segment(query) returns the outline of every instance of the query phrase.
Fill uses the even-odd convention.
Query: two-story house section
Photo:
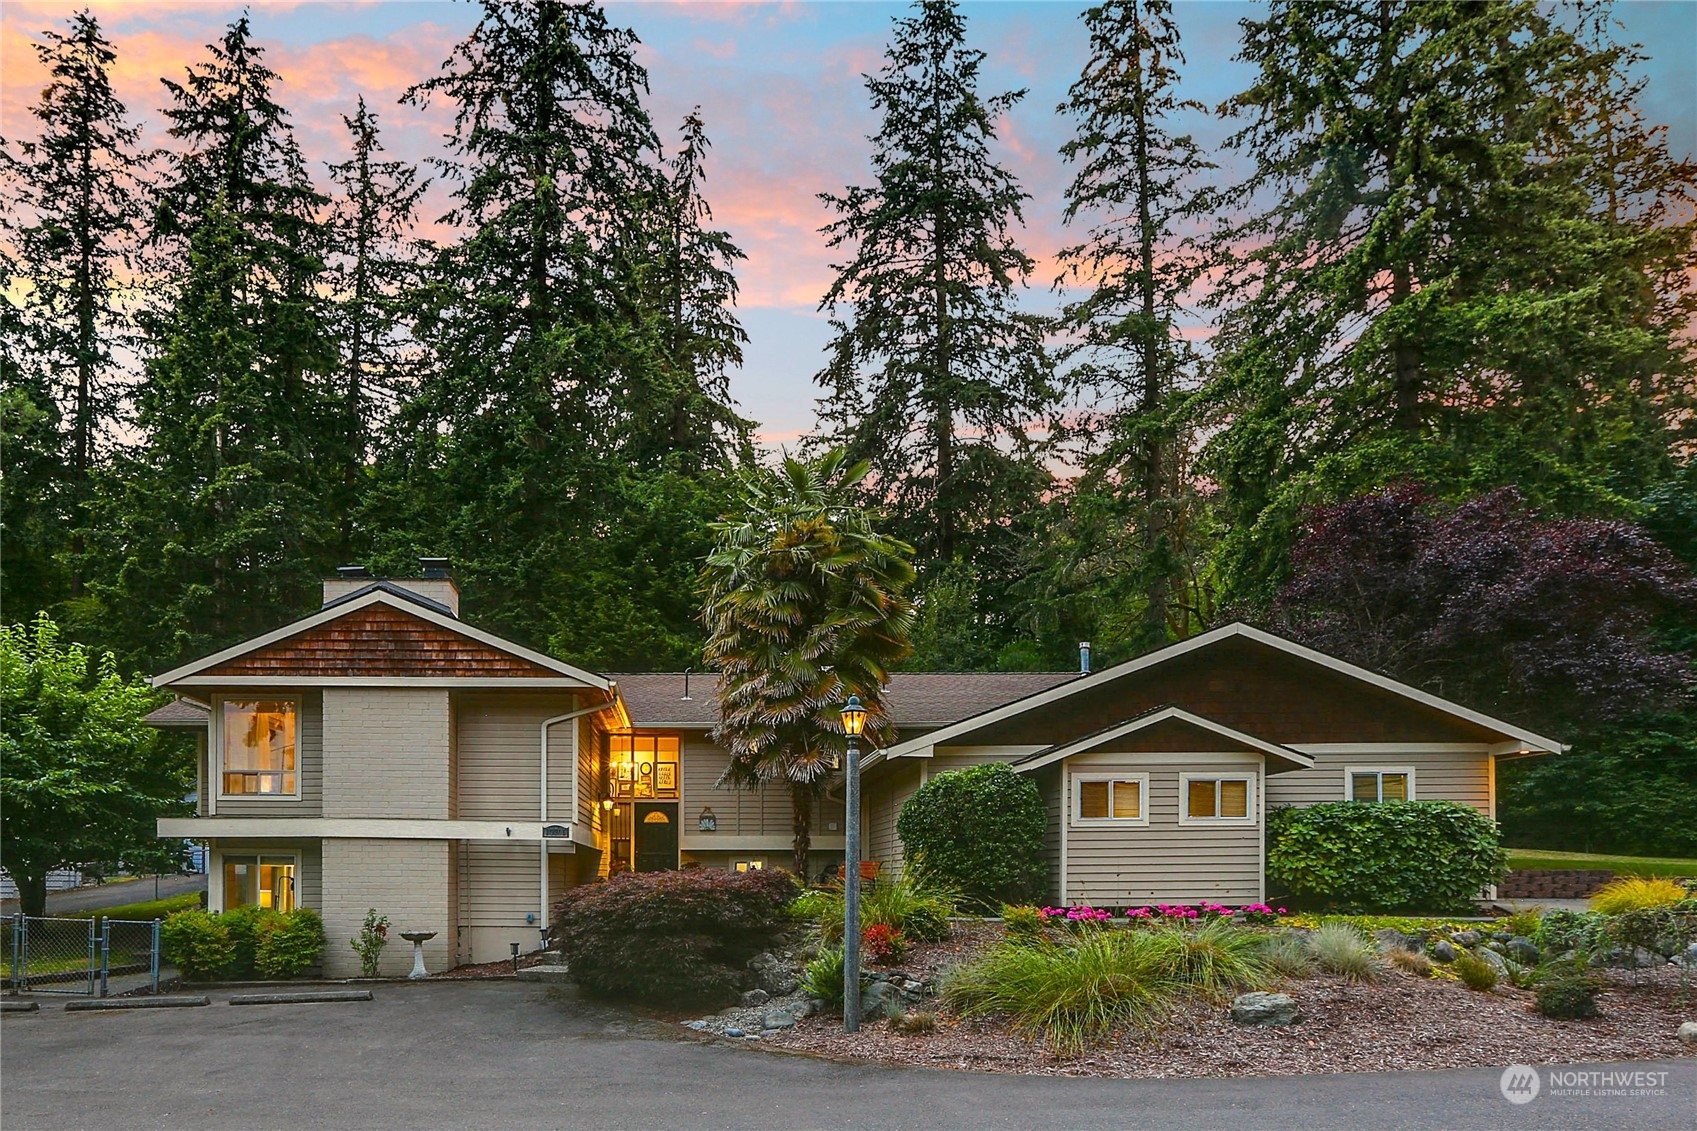
[[[357,974],[357,958],[345,941],[357,933],[369,907],[391,918],[393,930],[436,930],[425,950],[430,969],[505,957],[516,940],[528,951],[539,944],[549,902],[578,880],[579,869],[601,870],[595,835],[603,821],[594,798],[581,789],[580,761],[599,746],[599,732],[628,729],[612,681],[485,632],[459,620],[459,593],[441,560],[425,559],[422,578],[377,582],[355,567],[324,583],[324,607],[299,621],[160,675],[153,682],[185,698],[157,713],[156,724],[178,727],[200,710],[198,815],[159,821],[160,836],[201,839],[208,846],[209,906],[217,911],[252,904],[282,909],[304,904],[322,911],[330,940],[323,959],[327,976]],[[403,971],[411,957],[397,944],[385,958],[385,971]]]

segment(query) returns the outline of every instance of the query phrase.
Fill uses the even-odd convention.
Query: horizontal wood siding
[[[266,688],[263,692],[250,689],[231,690],[230,698],[246,699],[295,698],[299,704],[296,739],[296,754],[301,790],[300,800],[219,800],[215,802],[218,816],[303,817],[323,817],[323,794],[324,744],[322,694],[317,690],[287,690]],[[221,784],[222,750],[209,750],[209,791],[219,791]]]
[[[540,677],[559,678],[559,672],[501,650],[397,608],[376,604],[356,609],[330,621],[207,669],[203,674],[253,676],[331,676]]]
[[[572,697],[569,692],[482,692],[456,695],[458,806],[461,819],[535,819],[539,816],[540,728],[544,719],[571,711]],[[550,815],[569,821],[571,774],[575,763],[570,723],[550,728]]]
[[[680,793],[682,829],[689,837],[793,836],[792,805],[788,788],[780,783],[753,790],[718,787],[717,782],[729,763],[729,753],[699,732],[682,735],[680,746]],[[843,805],[840,797],[816,799],[812,808],[811,829],[813,837],[842,835]],[[712,834],[696,832],[701,809],[712,808],[717,826]],[[834,832],[828,829],[831,821],[839,826]]]
[[[1154,755],[1092,754],[1067,760],[1066,809],[1070,814],[1070,776],[1076,772],[1120,771],[1148,775],[1148,827],[1115,828],[1067,826],[1066,891],[1068,902],[1117,907],[1163,902],[1194,902],[1204,898],[1227,903],[1255,902],[1260,896],[1262,871],[1260,823],[1234,826],[1179,825],[1180,773],[1252,773],[1260,779],[1260,758],[1241,754]]]
[[[540,895],[540,855],[536,844],[508,844],[497,842],[460,841],[458,845],[458,885],[459,921],[461,928],[492,927],[525,928],[534,933],[539,927],[525,922],[525,914],[538,912]]]
[[[885,869],[896,870],[902,867],[904,856],[903,846],[897,834],[897,823],[901,807],[920,786],[921,768],[919,759],[899,759],[881,766],[863,782],[863,859],[880,861]]]
[[[1453,800],[1492,816],[1491,756],[1482,752],[1435,752],[1391,753],[1375,751],[1369,753],[1347,754],[1328,753],[1315,755],[1314,768],[1271,775],[1267,781],[1267,806],[1299,806],[1346,800],[1345,767],[1411,768],[1415,771],[1415,800]]]

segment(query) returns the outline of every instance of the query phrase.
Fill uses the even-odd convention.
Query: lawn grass
[[[86,919],[90,918],[138,921],[148,921],[156,918],[163,919],[176,912],[199,909],[201,896],[197,891],[179,895],[160,899],[68,913],[65,917]]]
[[[1509,867],[1514,870],[1609,870],[1621,875],[1673,877],[1697,877],[1697,858],[1663,858],[1564,852],[1536,849],[1517,849],[1509,848]]]

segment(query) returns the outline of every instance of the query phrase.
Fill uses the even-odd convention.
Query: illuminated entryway
[[[626,733],[609,735],[607,776],[613,807],[610,823],[610,871],[660,871],[679,867],[680,740],[678,735]]]

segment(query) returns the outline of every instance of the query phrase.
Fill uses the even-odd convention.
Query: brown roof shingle
[[[947,725],[1053,687],[1077,677],[1075,672],[896,672],[885,692],[885,700],[897,728],[924,729]],[[690,698],[685,700],[683,672],[608,674],[616,682],[636,727],[710,727],[718,722],[717,679],[710,673],[693,673],[690,678]]]
[[[153,727],[171,729],[183,728],[198,729],[206,727],[209,720],[209,707],[189,699],[177,698],[144,716],[143,722]]]

